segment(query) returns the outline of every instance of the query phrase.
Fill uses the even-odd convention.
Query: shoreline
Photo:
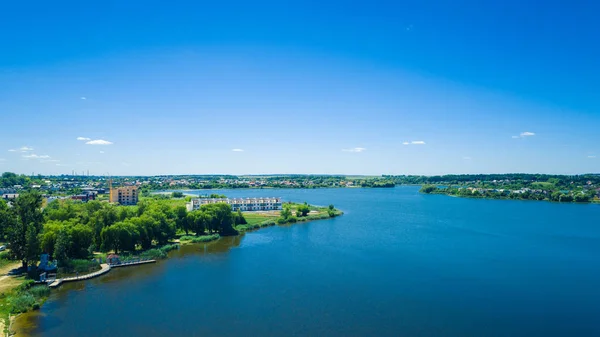
[[[449,197],[460,198],[472,199],[495,200],[518,201],[542,202],[546,202],[558,204],[568,204],[591,205],[600,205],[600,200],[593,200],[580,202],[574,201],[566,201],[564,202],[545,199],[537,200],[539,199],[533,199],[511,198],[501,198],[486,196],[475,196],[461,195],[457,195],[446,193],[426,193],[420,191],[421,194],[426,195],[441,195]]]
[[[287,223],[279,224],[271,220],[267,220],[249,227],[236,229],[239,234],[227,236],[220,236],[217,234],[197,236],[197,238],[211,237],[213,239],[203,242],[193,242],[193,240],[185,240],[175,239],[169,244],[174,244],[178,246],[201,244],[213,244],[226,237],[232,237],[243,236],[247,232],[252,232],[266,227],[279,226],[286,227],[301,223],[306,223],[321,220],[333,219],[344,214],[344,212],[336,209],[335,215],[327,218],[310,218],[291,223]],[[20,325],[16,318],[23,316],[23,314],[32,315],[39,312],[44,303],[41,303],[40,308],[13,315],[9,313],[8,322],[8,327],[5,326],[4,319],[0,320],[3,330],[5,336],[27,336],[24,332],[19,330],[25,327]],[[84,275],[79,279],[74,281],[76,282],[85,281],[89,279],[83,279]],[[168,262],[169,258],[167,253],[167,257],[160,259]],[[96,277],[104,276],[108,273],[104,273]],[[236,227],[245,226],[247,225],[239,225]],[[247,212],[251,214],[254,212]],[[218,236],[214,239],[215,235]],[[268,225],[262,225],[268,223]],[[21,322],[23,325],[25,322]]]

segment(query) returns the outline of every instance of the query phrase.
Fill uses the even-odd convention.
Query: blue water
[[[287,200],[323,205],[333,204],[346,212],[343,217],[286,227],[271,227],[237,237],[225,238],[215,244],[187,246],[174,253],[172,257],[155,265],[120,269],[86,283],[66,285],[54,293],[38,314],[21,317],[22,330],[36,336],[535,336],[600,336],[600,206],[526,201],[465,199],[436,195],[420,195],[416,186],[390,189],[244,190],[216,191],[231,197],[280,196]]]

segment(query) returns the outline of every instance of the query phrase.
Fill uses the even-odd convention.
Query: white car
[[[0,251],[4,251],[6,248],[7,247],[3,245],[1,246],[0,247]]]

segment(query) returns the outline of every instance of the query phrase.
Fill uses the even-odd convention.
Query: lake
[[[215,243],[185,246],[157,264],[111,270],[109,274],[86,282],[67,284],[54,292],[39,312],[19,317],[20,332],[36,336],[442,336],[600,336],[600,205],[558,204],[548,202],[466,199],[437,195],[420,195],[416,186],[382,189],[248,190],[225,190],[209,191],[231,197],[278,196],[287,201],[307,202],[317,205],[333,204],[346,213],[338,218],[283,227],[270,227],[236,237],[226,237]]]

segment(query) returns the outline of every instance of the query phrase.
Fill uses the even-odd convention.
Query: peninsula
[[[168,251],[178,248],[179,244],[204,243],[217,240],[223,236],[235,236],[247,231],[269,226],[282,225],[332,218],[344,214],[332,205],[325,207],[314,206],[307,203],[294,203],[277,198],[229,199],[222,195],[217,198],[191,198],[180,193],[160,194],[138,197],[136,187],[111,189],[111,197],[77,200],[69,198],[55,198],[50,200],[35,190],[26,191],[9,200],[0,200],[0,243],[5,251],[0,254],[0,266],[6,275],[2,276],[3,284],[0,300],[0,317],[6,333],[9,329],[11,316],[39,308],[49,294],[48,283],[59,284],[64,280],[77,281],[101,275],[113,266],[130,265],[166,258]]]

